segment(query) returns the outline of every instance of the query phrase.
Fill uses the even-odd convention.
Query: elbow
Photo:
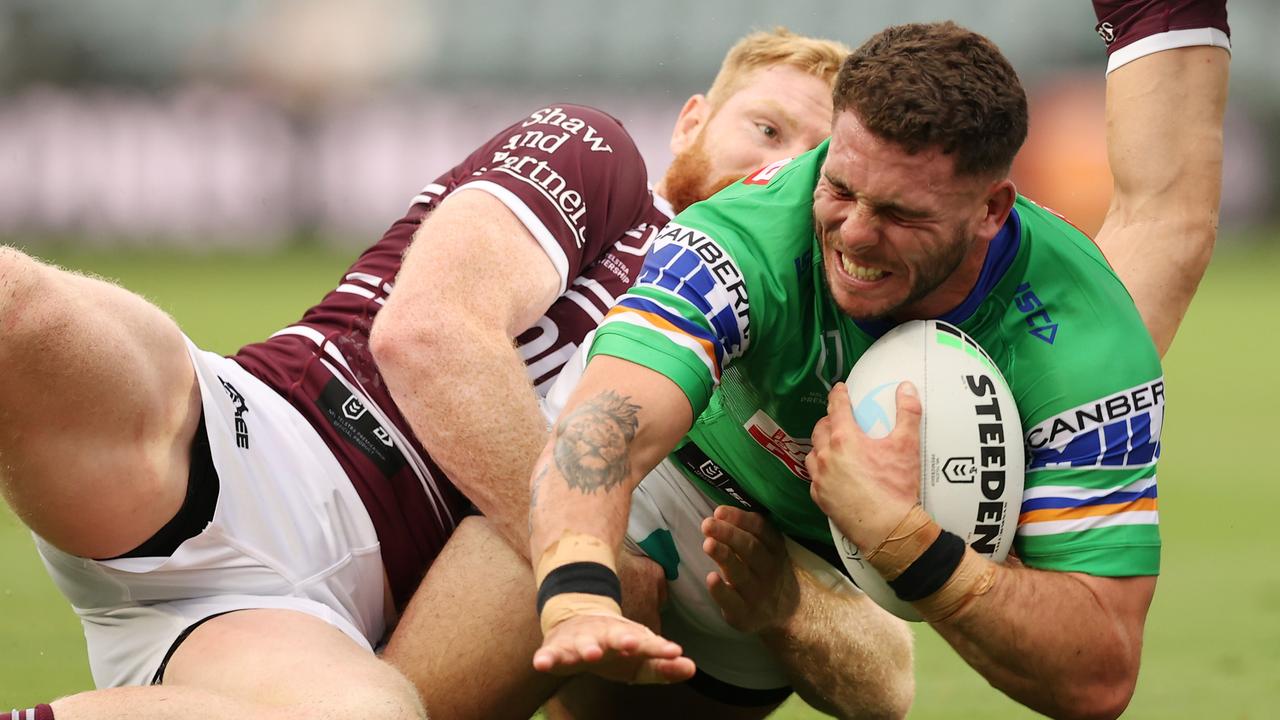
[[[370,351],[379,369],[394,394],[398,385],[409,382],[409,378],[416,372],[423,381],[422,372],[432,367],[431,358],[440,356],[434,348],[443,346],[445,323],[438,318],[433,318],[431,322],[419,322],[410,313],[391,301],[377,314],[370,332]]]
[[[1050,712],[1051,715],[1079,720],[1112,720],[1121,716],[1129,705],[1136,687],[1137,670],[1135,666],[1131,672],[1119,673],[1114,677],[1084,684],[1067,693],[1068,697],[1059,712]]]

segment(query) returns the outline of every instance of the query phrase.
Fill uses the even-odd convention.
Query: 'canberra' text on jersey
[[[664,374],[686,393],[697,420],[673,457],[691,480],[717,500],[767,512],[782,531],[807,542],[831,543],[827,519],[811,500],[805,461],[814,424],[825,415],[827,392],[890,324],[854,321],[839,311],[826,288],[819,245],[812,224],[812,197],[827,143],[761,181],[741,182],[684,212],[660,232],[636,285],[615,305],[596,334],[590,353],[618,356]],[[959,306],[941,318],[962,328],[982,345],[1007,379],[1024,422],[1028,467],[1022,507],[1004,509],[1019,516],[1016,551],[1029,566],[1107,576],[1157,574],[1160,548],[1156,508],[1156,472],[1165,393],[1158,356],[1129,296],[1090,240],[1058,216],[1019,196],[1007,223],[993,240],[976,286]]]

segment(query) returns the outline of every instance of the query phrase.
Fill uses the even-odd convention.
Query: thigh
[[[167,315],[140,297],[110,283],[47,266],[9,248],[0,248],[0,441],[0,453],[5,459],[0,485],[8,502],[33,530],[62,550],[86,557],[111,557],[140,545],[174,515],[184,498],[190,445],[199,417],[200,405],[191,364],[181,332]]]
[[[199,688],[218,696],[234,698],[256,705],[290,709],[288,717],[374,717],[398,720],[423,717],[415,690],[403,676],[336,627],[316,617],[297,611],[260,609],[240,611],[218,616],[201,624],[180,643],[168,661],[163,680],[165,686]]]
[[[533,670],[532,658],[542,639],[535,608],[534,577],[526,560],[513,550],[484,518],[469,517],[462,522],[432,566],[396,628],[383,656],[415,683],[432,718],[527,719],[565,680]]]

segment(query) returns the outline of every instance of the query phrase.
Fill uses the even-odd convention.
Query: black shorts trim
[[[766,689],[757,689],[745,688],[722,681],[698,669],[693,677],[686,681],[688,687],[711,699],[727,705],[742,707],[767,707],[780,704],[792,695],[793,689],[789,686]]]
[[[202,411],[191,447],[189,474],[184,502],[172,518],[153,535],[137,547],[121,555],[99,560],[152,557],[170,557],[182,543],[204,531],[214,517],[219,493],[219,478],[213,463],[204,415]]]
[[[150,685],[163,685],[163,678],[167,665],[178,648],[190,635],[194,631],[203,624],[218,617],[229,614],[239,610],[229,610],[206,617],[186,627],[177,637],[169,648],[153,676]]]

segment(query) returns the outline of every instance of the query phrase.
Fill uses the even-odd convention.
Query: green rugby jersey
[[[812,223],[812,196],[827,149],[825,144],[793,161],[772,165],[683,212],[657,236],[637,283],[612,309],[597,332],[589,353],[621,357],[666,375],[686,393],[697,420],[674,457],[690,479],[718,501],[764,510],[781,530],[800,539],[831,544],[827,519],[812,501],[804,461],[814,424],[825,415],[828,388],[847,377],[853,363],[891,324],[856,322],[839,311],[826,290],[821,250]],[[1152,575],[1159,571],[1159,546],[1155,472],[1164,407],[1163,380],[1158,355],[1129,295],[1090,239],[1054,214],[1019,196],[1009,220],[992,243],[976,287],[959,307],[941,318],[963,329],[982,345],[1003,373],[1017,402],[1025,433],[1028,471],[1014,549],[1029,566],[1104,576]]]

